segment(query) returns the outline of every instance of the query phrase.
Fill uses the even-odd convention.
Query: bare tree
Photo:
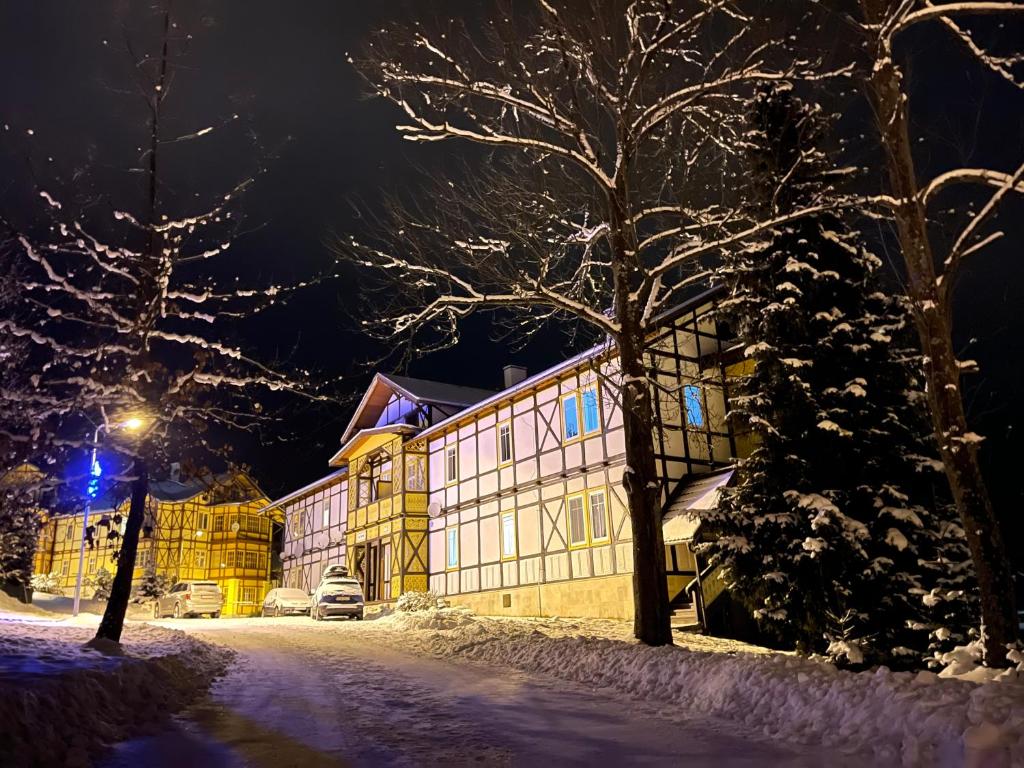
[[[31,374],[36,390],[52,395],[53,409],[63,417],[54,439],[73,446],[86,447],[101,434],[105,451],[120,454],[123,467],[115,479],[129,484],[131,501],[109,600],[96,638],[118,642],[130,592],[150,473],[181,453],[218,449],[210,430],[253,429],[268,420],[260,401],[269,392],[302,390],[302,374],[288,375],[253,359],[234,337],[233,330],[257,313],[281,301],[299,285],[246,284],[250,272],[244,260],[231,258],[230,248],[242,229],[239,201],[256,176],[249,176],[196,211],[189,210],[198,194],[172,194],[170,149],[228,129],[234,121],[199,127],[186,135],[170,135],[163,120],[178,60],[177,51],[187,40],[165,6],[154,18],[159,25],[157,53],[136,53],[128,43],[138,92],[145,106],[146,142],[138,164],[145,186],[140,203],[122,208],[93,205],[77,212],[60,200],[56,190],[37,189],[50,220],[49,225],[18,228],[10,222],[28,272],[20,279],[21,315],[13,334],[27,333],[38,357]]]
[[[909,90],[903,60],[896,49],[903,34],[926,25],[953,36],[980,71],[1011,85],[1011,89],[1024,90],[1024,56],[1019,45],[1023,25],[1016,23],[1017,36],[1003,35],[1004,40],[1016,41],[1009,52],[1000,54],[987,47],[993,31],[992,16],[1002,21],[1014,14],[1024,22],[1024,2],[958,2],[934,3],[929,0],[860,0],[860,30],[868,42],[869,89],[877,120],[890,196],[888,203],[906,270],[908,292],[914,304],[916,323],[924,358],[929,404],[945,470],[968,540],[980,588],[986,664],[997,666],[1005,665],[1007,646],[1016,642],[1019,635],[1013,576],[999,522],[988,493],[978,460],[980,437],[969,429],[961,388],[961,377],[976,370],[974,362],[957,360],[953,339],[953,294],[960,269],[975,255],[1002,235],[988,226],[1007,195],[1024,192],[1024,164],[1007,171],[985,168],[956,168],[922,181],[913,149]],[[935,204],[941,192],[956,185],[976,185],[989,191],[977,213],[959,221],[956,234],[944,248],[933,227],[937,223],[949,226],[949,219],[939,222]]]
[[[506,6],[470,29],[458,22],[430,31],[418,24],[385,28],[356,63],[376,95],[395,103],[406,117],[398,129],[406,140],[422,143],[457,141],[475,145],[461,172],[443,177],[417,202],[399,200],[376,242],[348,240],[339,248],[363,270],[385,275],[388,288],[372,293],[373,312],[364,323],[385,338],[412,340],[421,352],[457,342],[459,321],[477,310],[510,310],[525,334],[547,318],[573,319],[608,339],[618,360],[627,462],[624,482],[633,530],[635,635],[649,645],[672,643],[653,441],[652,374],[645,360],[645,345],[662,312],[686,298],[703,278],[702,258],[767,232],[772,225],[823,209],[816,202],[775,220],[754,219],[736,193],[741,181],[737,168],[743,129],[739,104],[758,83],[789,78],[818,79],[835,76],[769,42],[768,25],[721,1],[595,0],[580,2],[538,0]]]

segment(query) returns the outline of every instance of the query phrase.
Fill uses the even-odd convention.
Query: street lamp
[[[99,424],[94,431],[89,466],[90,478],[86,505],[84,510],[82,531],[74,594],[72,616],[77,616],[79,613],[87,529],[92,499],[98,489],[98,479],[102,471],[97,459],[97,450],[100,433],[105,430],[109,433],[110,428],[130,431],[136,431],[142,428],[145,422],[141,418],[131,417],[121,422],[112,424],[107,422]]]

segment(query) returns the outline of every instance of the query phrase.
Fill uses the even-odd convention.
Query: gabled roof
[[[375,426],[381,412],[387,404],[391,394],[396,393],[417,404],[425,403],[462,409],[470,406],[493,395],[492,391],[388,374],[376,373],[342,434],[341,442],[346,444],[357,431]]]
[[[494,391],[434,381],[387,374],[381,376],[384,380],[392,384],[407,398],[416,402],[426,402],[435,404],[467,407],[493,395]]]
[[[196,478],[189,478],[183,481],[168,480],[150,481],[148,488],[148,498],[161,502],[177,503],[190,500],[202,494],[239,485],[246,489],[249,493],[234,494],[226,499],[216,500],[215,504],[230,503],[266,498],[266,494],[262,491],[253,479],[243,472],[236,471]],[[113,511],[128,498],[130,492],[127,487],[122,487],[119,494],[107,492],[94,499],[89,506],[92,513]]]

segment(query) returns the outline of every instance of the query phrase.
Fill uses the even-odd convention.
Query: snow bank
[[[872,756],[875,764],[917,766],[1024,765],[1024,684],[1018,681],[979,684],[922,673],[892,672],[886,669],[857,673],[839,670],[833,665],[785,654],[719,653],[674,647],[650,648],[628,640],[550,633],[542,623],[477,617],[463,610],[445,609],[388,616],[372,624],[404,630],[400,643],[414,650],[438,656],[467,658],[610,689],[681,710],[690,710],[740,723],[771,738],[797,744],[822,745],[846,754]]]
[[[230,653],[193,638],[183,632],[134,623],[127,624],[122,639],[123,655],[110,655],[82,647],[95,634],[95,627],[41,619],[28,615],[21,620],[8,617],[0,618],[0,765],[10,768],[25,766],[88,766],[92,757],[105,746],[138,733],[139,728],[159,720],[197,697],[225,667]]]

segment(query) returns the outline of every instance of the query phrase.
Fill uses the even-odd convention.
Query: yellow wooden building
[[[150,568],[170,581],[209,580],[218,582],[224,594],[223,616],[257,615],[269,586],[273,519],[257,513],[269,502],[255,482],[244,473],[236,472],[209,478],[182,480],[175,477],[165,481],[151,483],[134,575],[136,586]],[[35,561],[37,573],[55,573],[66,593],[74,589],[78,566],[79,546],[83,532],[84,511],[73,515],[57,515],[44,520]],[[85,552],[83,584],[103,568],[113,573],[116,567],[115,555],[127,517],[129,500],[114,501],[99,499],[89,512],[89,538]]]

